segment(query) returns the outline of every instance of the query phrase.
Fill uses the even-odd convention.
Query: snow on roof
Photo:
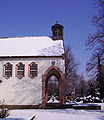
[[[0,57],[13,56],[62,56],[62,54],[64,54],[63,40],[57,40],[55,41],[53,40],[49,37],[41,36],[43,37],[23,37],[7,38],[0,38]]]

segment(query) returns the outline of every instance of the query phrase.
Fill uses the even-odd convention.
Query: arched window
[[[5,64],[4,65],[4,76],[7,80],[8,79],[12,76],[12,66],[9,62]]]
[[[25,65],[24,64],[20,62],[20,64],[19,62],[16,66],[16,75],[20,80],[23,76],[24,78],[24,73]]]
[[[35,62],[31,62],[33,63],[29,64],[29,77],[33,79],[37,76],[37,64]]]

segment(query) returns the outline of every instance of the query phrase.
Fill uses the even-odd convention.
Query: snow
[[[35,118],[35,120],[104,120],[104,113],[103,113],[104,111],[87,110],[82,110],[66,109],[50,109],[52,110],[44,109],[46,110],[42,109],[33,109],[29,110],[25,109],[27,110],[11,110],[10,113],[9,117],[3,120],[30,120],[33,116],[37,116]]]
[[[52,96],[48,102],[46,103],[59,103],[61,101],[58,101],[52,94]]]
[[[36,116],[34,120],[104,120],[104,110],[104,103],[100,103],[101,106],[103,106],[102,108],[103,108],[102,110],[83,110],[67,109],[49,109],[51,110],[47,109],[33,109],[17,110],[11,110],[10,113],[9,117],[5,119],[2,120],[29,120],[34,116]]]
[[[12,38],[0,38],[0,54],[1,58],[3,56],[62,56],[62,54],[64,54],[63,40],[53,40],[49,37],[41,36],[43,37],[22,37],[18,38],[20,37]]]

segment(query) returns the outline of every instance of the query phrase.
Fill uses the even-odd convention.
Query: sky
[[[89,33],[93,33],[97,29],[95,27],[92,23],[92,16],[96,14],[95,7],[93,1],[94,0],[0,0],[0,37],[8,37],[27,36],[50,36],[52,35],[51,26],[55,24],[57,20],[61,25],[65,26],[64,27],[64,42],[65,46],[71,45],[69,46],[72,48],[72,52],[75,57],[76,61],[80,63],[78,71],[79,72],[77,73],[84,74],[85,78],[87,78],[85,73],[86,63],[89,59],[90,55],[90,51],[86,51],[86,48],[85,44]]]

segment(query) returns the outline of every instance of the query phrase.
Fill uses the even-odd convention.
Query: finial
[[[58,20],[57,19],[56,24],[58,24]]]

